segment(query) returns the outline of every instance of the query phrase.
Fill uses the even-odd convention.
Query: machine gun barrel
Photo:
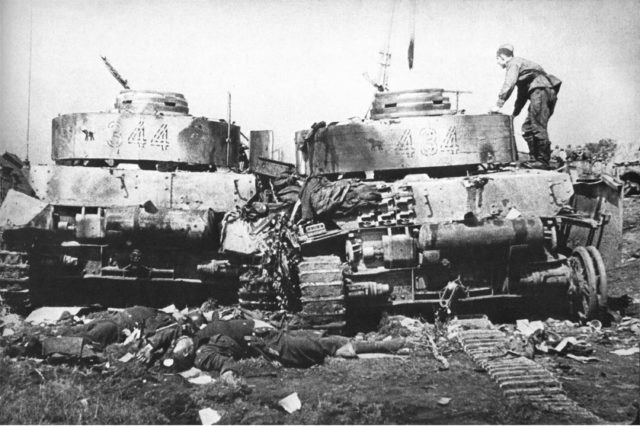
[[[122,85],[124,89],[130,89],[129,84],[128,86],[128,81],[121,76],[117,70],[113,67],[105,56],[101,56],[101,58],[114,78]]]

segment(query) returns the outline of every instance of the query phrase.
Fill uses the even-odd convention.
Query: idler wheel
[[[572,270],[571,278],[573,291],[570,295],[571,314],[575,316],[582,321],[586,321],[596,318],[598,314],[597,280],[598,280],[592,256],[585,247],[581,246],[575,249],[569,259],[569,265]]]
[[[587,246],[586,249],[589,254],[590,255],[594,265],[596,277],[597,298],[600,309],[605,310],[607,306],[608,293],[607,272],[601,254],[595,246]]]

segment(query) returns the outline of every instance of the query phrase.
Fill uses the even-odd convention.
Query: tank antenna
[[[397,0],[392,0],[392,8],[388,32],[386,45],[384,50],[380,52],[381,57],[379,75],[378,79],[378,83],[376,87],[380,92],[388,91],[388,69],[390,65],[391,56],[390,49],[392,32]]]
[[[29,156],[30,134],[30,116],[31,94],[32,70],[32,50],[33,42],[32,44],[33,24],[33,3],[34,2],[30,1],[30,22],[29,45],[29,57],[28,80],[27,118],[26,141],[26,156],[25,161],[28,165],[29,161]]]
[[[231,94],[232,93],[228,92],[228,127],[226,143],[227,145],[227,152],[226,159],[227,167],[229,167],[230,154],[231,134]]]
[[[415,28],[417,7],[416,0],[411,0],[411,13],[410,36],[410,40],[408,50],[408,64],[409,70],[412,70],[414,62],[415,35]]]
[[[124,89],[130,89],[129,84],[128,86],[128,81],[122,77],[118,71],[112,66],[106,57],[107,56],[101,56],[101,58],[105,64],[109,71],[116,80],[122,85]]]

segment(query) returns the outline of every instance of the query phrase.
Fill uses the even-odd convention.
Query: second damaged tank
[[[370,308],[410,308],[429,305],[438,310],[461,313],[477,311],[479,305],[517,299],[562,304],[582,319],[595,318],[607,302],[606,260],[598,249],[608,226],[614,234],[622,228],[618,189],[614,184],[613,195],[592,189],[581,195],[568,174],[556,171],[529,169],[519,166],[511,116],[496,114],[466,115],[454,109],[442,88],[409,91],[376,93],[369,118],[329,124],[315,123],[311,130],[296,133],[301,171],[309,174],[291,221],[297,224],[296,240],[303,257],[297,266],[302,314],[310,323],[325,327],[343,327],[347,319],[357,317]]]
[[[219,224],[224,214],[245,203],[255,192],[255,177],[242,171],[243,149],[239,127],[224,120],[217,121],[190,115],[187,100],[179,93],[134,90],[126,89],[117,96],[114,109],[106,112],[62,114],[52,120],[52,164],[31,166],[30,178],[37,200],[15,193],[8,196],[1,213],[4,245],[15,255],[22,259],[22,269],[28,269],[29,285],[35,294],[48,302],[65,304],[99,302],[115,305],[178,303],[199,303],[221,289],[211,286],[207,270],[221,266],[211,260],[219,256]],[[20,222],[16,216],[24,216]]]

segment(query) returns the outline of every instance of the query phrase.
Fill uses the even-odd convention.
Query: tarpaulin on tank
[[[372,205],[376,205],[382,198],[374,185],[366,184],[356,179],[346,179],[333,182],[324,177],[318,176],[313,176],[308,179],[301,191],[300,195],[302,219],[305,220],[309,219],[327,217],[339,217],[351,214],[358,211],[358,209]]]

